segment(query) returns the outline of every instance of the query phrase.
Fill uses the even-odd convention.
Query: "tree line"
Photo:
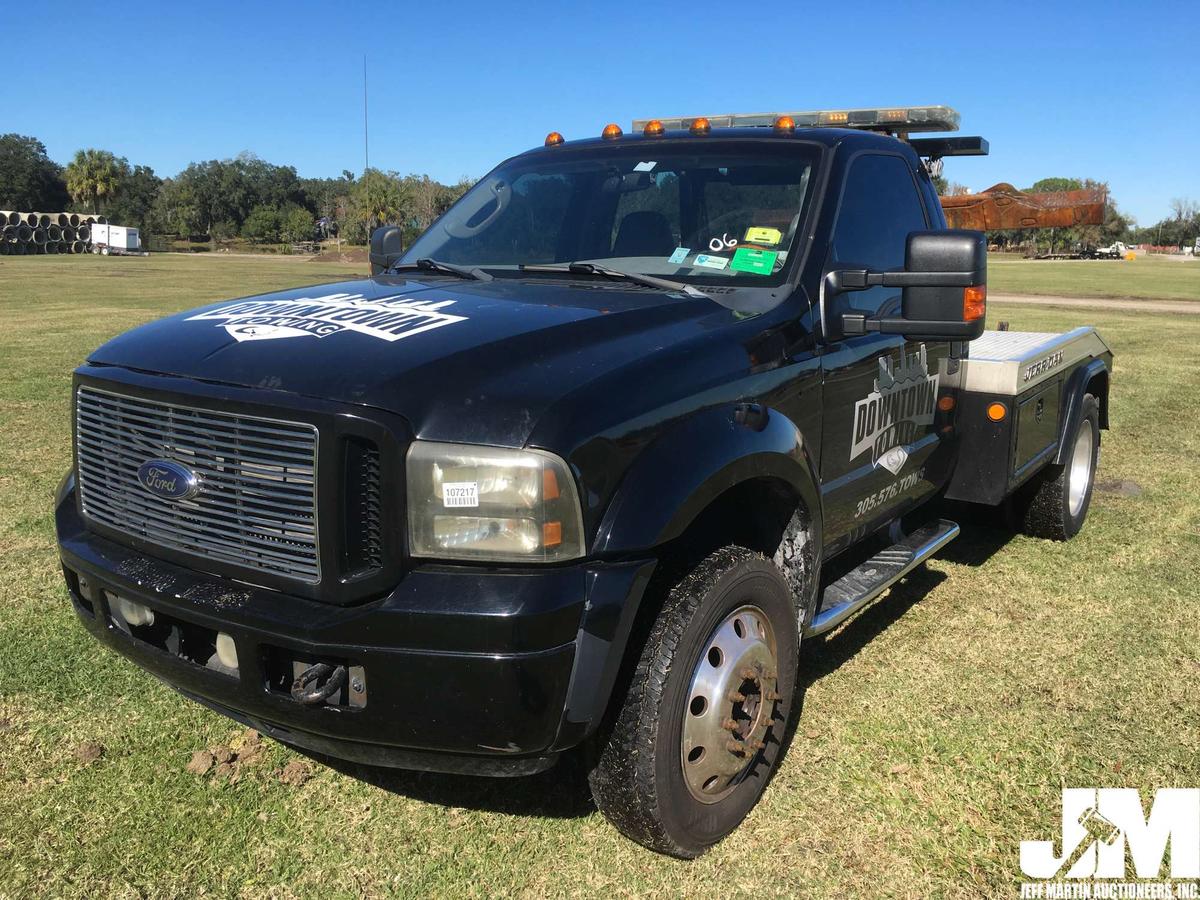
[[[347,169],[335,178],[300,178],[293,166],[271,164],[248,152],[231,159],[195,162],[173,177],[161,178],[148,166],[130,164],[128,160],[103,149],[80,149],[65,167],[48,158],[44,145],[36,138],[13,133],[0,135],[0,208],[27,211],[77,210],[106,215],[111,222],[138,227],[146,235],[220,241],[240,237],[259,244],[312,239],[317,218],[336,223],[339,236],[352,243],[366,243],[373,228],[386,223],[403,227],[406,246],[472,185],[466,177],[450,186],[423,175],[404,175],[371,168],[357,176]],[[1109,196],[1102,225],[990,232],[989,241],[1007,246],[1105,246],[1117,240],[1163,246],[1190,246],[1200,234],[1200,203],[1186,199],[1172,200],[1172,214],[1150,226],[1136,227]],[[1062,177],[1042,179],[1024,190],[1034,193],[1108,187],[1104,182]],[[964,187],[939,178],[935,180],[940,194],[967,192]]]
[[[450,186],[423,175],[403,175],[372,168],[358,176],[347,170],[335,178],[300,178],[293,166],[271,164],[248,152],[231,159],[195,162],[173,177],[161,178],[149,166],[137,165],[104,149],[82,149],[63,167],[49,158],[43,144],[35,138],[16,134],[0,135],[0,208],[27,211],[57,211],[71,209],[105,215],[111,222],[137,227],[146,235],[222,241],[240,237],[255,243],[293,242],[313,238],[318,218],[334,224],[339,236],[352,243],[366,243],[372,229],[386,223],[403,227],[407,245],[472,185],[467,177]]]

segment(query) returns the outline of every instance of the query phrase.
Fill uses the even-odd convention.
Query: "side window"
[[[870,154],[855,158],[847,174],[831,248],[832,267],[863,267],[881,271],[903,267],[907,234],[929,228],[909,166],[898,156]],[[836,314],[852,308],[874,314],[899,312],[900,290],[892,288],[877,287],[865,291],[839,295],[832,313]]]

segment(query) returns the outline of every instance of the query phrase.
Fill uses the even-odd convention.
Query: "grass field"
[[[833,636],[806,644],[802,676],[809,687],[796,742],[760,806],[733,837],[690,865],[656,856],[622,839],[592,808],[575,767],[516,782],[324,767],[272,742],[255,749],[236,725],[191,703],[94,642],[75,622],[57,567],[50,506],[55,485],[69,464],[69,376],[88,350],[139,321],[214,299],[328,278],[360,268],[279,260],[0,258],[0,312],[7,327],[0,357],[0,896],[352,896],[635,895],[1016,897],[1019,841],[1058,836],[1061,786],[1157,787],[1200,787],[1200,609],[1200,431],[1198,427],[1200,318],[1011,307],[992,310],[1018,329],[1063,329],[1088,320],[1099,326],[1116,351],[1111,431],[1105,434],[1100,480],[1125,484],[1096,494],[1087,529],[1069,546],[1016,537],[973,524],[947,552]],[[241,758],[197,776],[186,769],[195,752],[233,747]]]
[[[1200,300],[1200,260],[1180,260],[1144,255],[1132,260],[1111,261],[1103,260],[1025,260],[992,254],[989,259],[989,290],[994,293],[1035,294],[1077,297]]]

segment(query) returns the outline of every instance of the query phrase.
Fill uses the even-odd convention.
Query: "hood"
[[[733,320],[731,312],[708,300],[687,298],[659,291],[599,282],[527,281],[453,282],[391,276],[311,287],[223,302],[154,321],[109,341],[88,357],[91,363],[376,407],[406,416],[419,438],[518,446],[524,443],[538,417],[556,400],[613,371]]]

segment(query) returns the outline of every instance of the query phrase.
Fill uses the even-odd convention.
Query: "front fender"
[[[773,478],[790,485],[815,518],[820,510],[815,466],[797,425],[777,409],[742,403],[714,406],[686,418],[646,448],[633,465],[603,517],[592,548],[596,556],[635,554],[657,547],[681,535],[705,507],[726,490],[752,478]]]

